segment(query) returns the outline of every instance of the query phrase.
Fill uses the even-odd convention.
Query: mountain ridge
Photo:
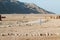
[[[3,1],[5,2],[0,2],[0,14],[7,14],[5,13],[11,14],[15,14],[13,13],[20,14],[32,14],[30,13],[39,14],[54,14],[54,13],[47,11],[42,8],[41,8],[34,4],[30,3],[21,2],[17,1],[15,2],[11,2],[5,1],[7,2]]]

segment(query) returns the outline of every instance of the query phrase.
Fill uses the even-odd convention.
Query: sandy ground
[[[47,19],[45,20],[45,19],[43,19],[44,22],[41,23],[39,23],[39,21],[37,21],[40,18],[39,16],[38,17],[35,15],[35,17],[33,15],[32,18],[30,17],[30,18],[25,15],[21,16],[22,14],[18,16],[18,19],[17,16],[14,15],[14,17],[16,17],[16,18],[14,18],[12,17],[13,15],[11,15],[9,16],[7,15],[7,18],[6,19],[3,19],[3,21],[0,21],[0,40],[60,40],[60,19],[48,19],[48,21],[46,21]],[[34,22],[34,23],[31,24],[31,23],[30,24],[23,24],[28,22],[31,22],[31,21],[37,21],[37,23]],[[23,16],[26,16],[27,18],[24,18]],[[4,14],[3,16],[5,16]],[[31,15],[30,16],[31,16]],[[20,16],[21,16],[21,17]],[[38,17],[39,17],[39,18]],[[13,19],[12,18],[13,18]],[[12,19],[12,20],[11,19]]]

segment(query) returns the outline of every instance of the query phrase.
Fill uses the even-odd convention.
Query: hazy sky
[[[55,13],[60,14],[60,0],[18,0],[22,2],[34,3],[44,9]]]

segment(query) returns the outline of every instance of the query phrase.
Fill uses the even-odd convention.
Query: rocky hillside
[[[54,14],[54,13],[47,11],[42,8],[41,8],[34,4],[30,3],[25,3],[17,1],[15,2],[10,2],[6,1],[4,2],[0,2],[0,13],[3,14],[9,13],[7,14],[16,13],[21,13],[25,14],[28,13],[28,14],[32,13],[37,14],[37,13],[42,14]]]

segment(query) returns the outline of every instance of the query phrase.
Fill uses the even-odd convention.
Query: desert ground
[[[51,14],[2,14],[1,13],[2,17],[4,16],[5,18],[2,18],[2,21],[0,21],[0,40],[60,40],[60,19],[56,19],[56,18],[58,15],[53,14],[55,15]]]

